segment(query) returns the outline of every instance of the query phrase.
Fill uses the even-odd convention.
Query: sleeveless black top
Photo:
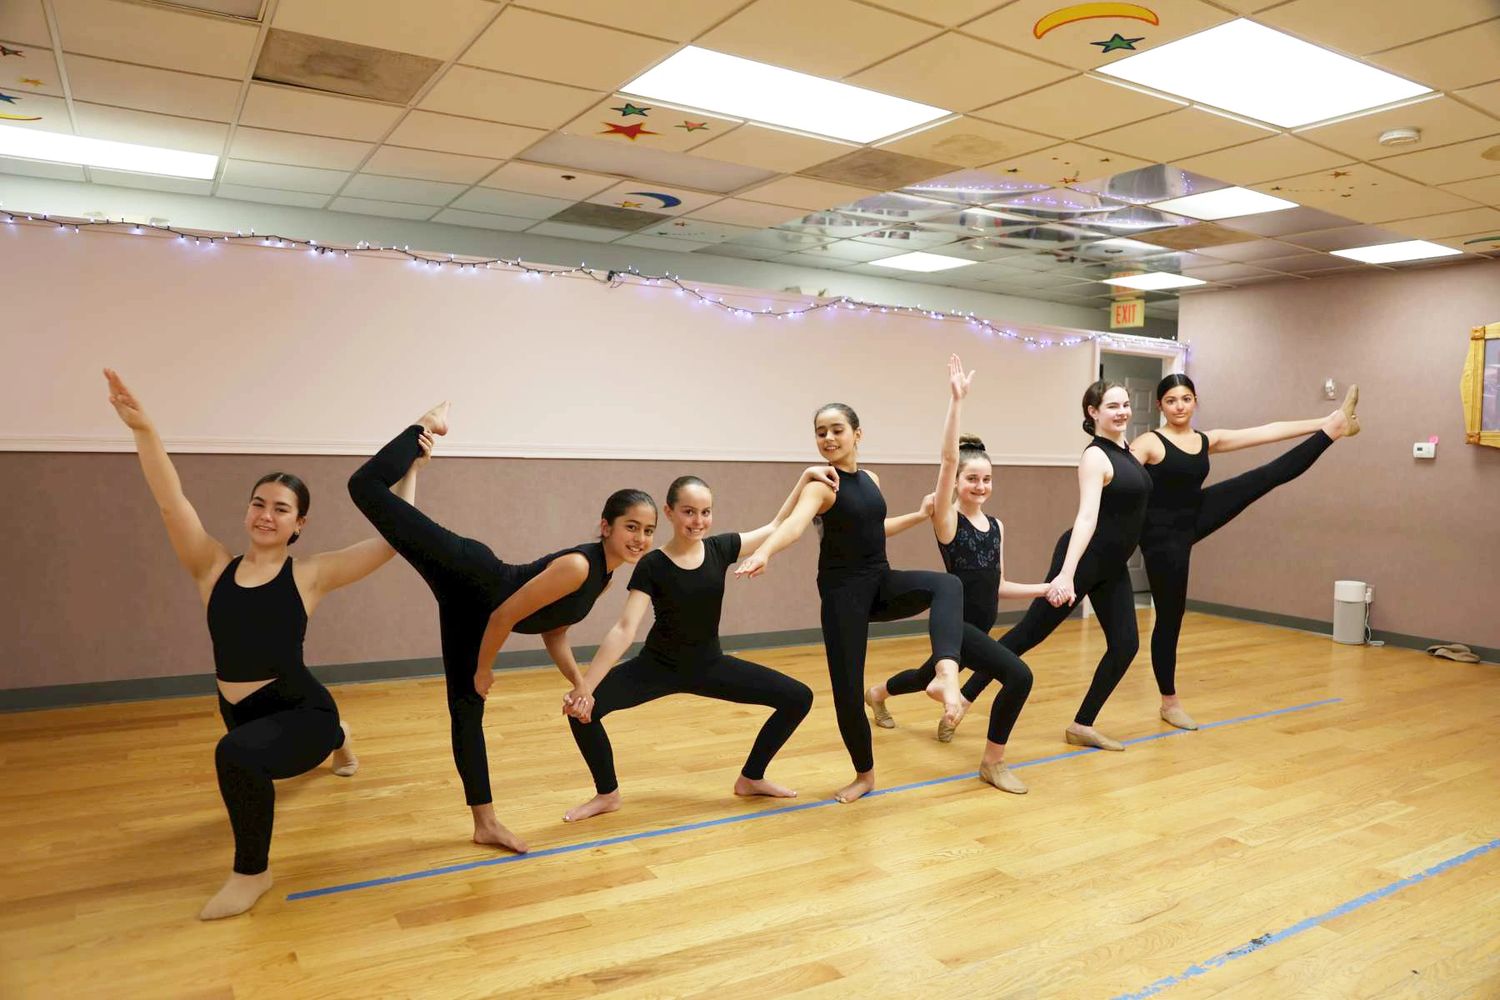
[[[555,559],[575,552],[584,555],[588,562],[588,574],[583,584],[576,590],[539,609],[517,624],[513,631],[524,634],[539,634],[577,623],[585,618],[613,575],[607,571],[602,543],[596,541],[575,546],[546,555],[531,563],[519,567],[512,593],[540,573]]]
[[[1162,461],[1145,467],[1154,484],[1147,511],[1147,524],[1153,528],[1191,528],[1200,505],[1201,488],[1209,473],[1209,437],[1201,431],[1196,432],[1201,440],[1201,450],[1196,454],[1189,454],[1173,443],[1166,435],[1153,431],[1163,443],[1165,455]]]
[[[235,573],[243,557],[238,556],[231,560],[215,583],[207,607],[207,620],[213,647],[216,675],[225,682],[249,682],[269,680],[308,673],[303,657],[303,645],[308,617],[293,574],[293,559],[286,558],[279,573],[268,583],[254,587],[242,587],[235,582]]]
[[[957,515],[957,530],[951,542],[938,544],[947,572],[958,577],[964,587],[964,621],[987,632],[993,626],[998,614],[998,592],[1002,546],[999,523],[996,518],[987,515],[989,529],[981,533],[966,516],[960,511]]]
[[[833,505],[821,515],[822,535],[819,554],[818,581],[820,586],[835,584],[851,577],[889,568],[884,527],[887,509],[883,496],[869,473],[862,470],[852,473],[839,469],[840,484]]]
[[[1144,526],[1147,506],[1153,487],[1152,477],[1128,449],[1096,435],[1089,446],[1099,448],[1109,460],[1114,476],[1101,492],[1098,519],[1088,550],[1103,560],[1122,563],[1127,561],[1137,546]]]

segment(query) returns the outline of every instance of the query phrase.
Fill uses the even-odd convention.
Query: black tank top
[[[840,484],[833,505],[821,515],[822,535],[819,554],[818,581],[820,586],[888,567],[884,526],[887,508],[883,495],[868,472],[861,470],[851,473],[838,469]]]
[[[214,585],[207,607],[207,620],[213,647],[216,672],[219,679],[228,682],[250,682],[276,679],[308,673],[302,654],[308,617],[293,574],[293,559],[288,557],[275,577],[268,583],[254,587],[242,587],[235,582],[235,573],[243,557],[238,556],[231,560]]]
[[[1114,476],[1101,492],[1097,524],[1087,549],[1106,562],[1126,562],[1137,546],[1144,524],[1146,511],[1153,484],[1151,476],[1128,449],[1096,435],[1089,446],[1099,448],[1109,460]]]
[[[964,621],[987,632],[993,626],[998,614],[998,591],[1003,544],[998,519],[987,515],[988,531],[980,532],[966,516],[958,512],[956,536],[948,543],[938,543],[946,570],[960,579],[964,589]]]
[[[1151,527],[1180,527],[1191,526],[1201,503],[1201,488],[1209,473],[1210,464],[1208,435],[1200,431],[1196,432],[1202,443],[1198,454],[1189,454],[1173,443],[1167,435],[1152,431],[1164,444],[1164,456],[1162,461],[1145,467],[1154,484],[1147,510],[1147,524]]]
[[[539,609],[517,624],[513,631],[524,634],[539,634],[577,623],[585,618],[613,575],[607,571],[603,546],[601,542],[590,542],[554,552],[520,568],[516,589],[540,573],[555,559],[574,552],[584,555],[588,562],[588,574],[583,584],[576,590]]]

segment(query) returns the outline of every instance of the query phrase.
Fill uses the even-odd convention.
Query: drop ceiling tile
[[[826,254],[827,246],[809,248],[808,250],[795,252],[776,258],[777,263],[799,266],[838,270],[854,266],[859,262]]]
[[[752,227],[710,222],[695,218],[683,218],[679,217],[642,230],[641,234],[661,238],[667,238],[699,245],[708,245],[739,238],[755,231]]]
[[[753,124],[744,124],[695,148],[695,155],[776,172],[794,172],[835,158],[861,147],[851,144]]]
[[[1226,226],[1211,222],[1199,222],[1183,226],[1155,230],[1138,234],[1134,238],[1139,241],[1180,251],[1202,250],[1218,246],[1235,244],[1243,241],[1243,234]]]
[[[323,92],[405,106],[434,79],[444,64],[440,59],[281,29],[270,29],[260,49],[252,76],[258,80],[292,86],[315,92]]]
[[[68,80],[74,99],[134,109],[222,122],[232,121],[238,101],[240,85],[237,81],[132,65],[78,55],[67,58]]]
[[[960,237],[957,233],[927,231],[914,224],[907,224],[878,231],[854,238],[856,242],[871,246],[888,248],[900,252],[933,249],[937,247],[947,246],[960,242]]]
[[[466,185],[384,176],[368,173],[354,175],[339,193],[352,197],[420,205],[445,206],[467,189]]]
[[[729,243],[723,243],[702,248],[693,252],[701,254],[751,260],[768,261],[784,255],[783,250],[746,246]]]
[[[328,195],[297,191],[277,190],[220,182],[215,193],[217,197],[252,202],[310,208],[322,208],[328,201]]]
[[[147,174],[134,172],[90,167],[90,178],[95,183],[105,185],[182,194],[205,195],[212,193],[214,181],[207,179],[194,179]]]
[[[674,44],[634,34],[512,6],[505,9],[496,20],[463,55],[462,61],[467,65],[597,90],[614,90],[673,52]]]
[[[1350,162],[1351,157],[1327,150],[1290,135],[1277,135],[1209,153],[1175,161],[1176,166],[1235,185],[1249,185],[1300,174],[1343,166]]]
[[[476,182],[492,172],[500,163],[496,160],[465,156],[454,154],[385,145],[376,150],[364,167],[367,172],[469,185]]]
[[[604,95],[597,92],[555,83],[537,81],[457,64],[449,69],[418,104],[421,109],[542,129],[553,129],[572,119]]]
[[[1449,192],[1456,196],[1486,205],[1500,206],[1500,177],[1489,177],[1443,185],[1442,191]],[[1439,211],[1443,209],[1428,209],[1427,211]],[[1466,204],[1463,208],[1473,207]]]
[[[1073,75],[1070,70],[956,33],[946,33],[854,75],[847,80],[854,85],[958,112],[967,112]]]
[[[1311,253],[1279,258],[1274,258],[1257,262],[1258,266],[1283,273],[1304,274],[1320,271],[1349,268],[1350,263],[1347,259],[1319,253]]]
[[[279,29],[355,43],[360,45],[419,55],[442,61],[454,58],[495,13],[495,5],[481,0],[425,0],[418,6],[401,0],[279,0],[272,26]]]
[[[1500,120],[1465,106],[1447,97],[1438,96],[1390,110],[1367,115],[1334,124],[1298,130],[1298,137],[1347,154],[1352,159],[1368,160],[1429,149],[1500,132]],[[1386,147],[1377,142],[1379,135],[1393,127],[1418,127],[1422,133],[1420,143],[1407,147]]]
[[[575,202],[568,200],[480,187],[470,190],[453,202],[451,207],[476,212],[537,220],[547,219]]]
[[[1401,45],[1412,40],[1440,34],[1495,16],[1494,0],[1428,0],[1419,4],[1406,0],[1364,0],[1355,17],[1344,0],[1294,0],[1259,15],[1256,20],[1314,43],[1353,55],[1363,55]]]
[[[634,0],[626,6],[615,0],[528,0],[528,7],[586,22],[624,29],[639,34],[676,41],[689,41],[745,4],[745,0]]]
[[[802,171],[800,176],[820,179],[878,191],[895,189],[952,173],[958,164],[935,161],[882,149],[871,148],[857,150]]]
[[[1442,238],[1436,242],[1470,253],[1493,253],[1500,250],[1500,227],[1491,227],[1481,231]]]
[[[329,194],[337,192],[349,176],[346,172],[306,167],[270,164],[232,159],[224,161],[221,178],[222,183],[272,189]]]
[[[1384,226],[1410,238],[1433,239],[1484,230],[1500,231],[1500,208],[1479,207],[1461,211],[1389,222]]]
[[[1309,207],[1298,207],[1292,209],[1233,218],[1221,221],[1224,228],[1267,237],[1278,237],[1291,233],[1333,228],[1355,224],[1356,220]]]
[[[801,218],[805,213],[793,207],[758,203],[739,199],[728,198],[692,213],[691,219],[757,228],[764,228]]]
[[[1500,49],[1500,16],[1491,20],[1396,48],[1368,57],[1367,61],[1403,77],[1440,90],[1454,90],[1492,81],[1496,76],[1495,58]]]
[[[850,203],[879,192],[875,189],[859,188],[837,183],[796,176],[781,177],[740,195],[745,200],[812,210],[831,208]]]
[[[1185,107],[1182,102],[1161,98],[1096,78],[1079,75],[974,111],[977,117],[1070,139],[1124,125],[1170,112]]]
[[[536,223],[535,219],[513,217],[448,208],[434,215],[431,221],[455,225],[504,231],[522,231]]]
[[[851,239],[841,239],[822,245],[809,252],[847,264],[873,261],[905,252],[904,248],[888,245],[877,246],[861,243]]]
[[[38,94],[15,94],[16,101],[6,103],[7,113],[19,117],[8,121],[6,126],[29,128],[72,134],[74,130],[70,120],[66,101],[62,98]]]
[[[1091,16],[1080,20],[1077,9],[1059,4],[1052,0],[1019,0],[964,26],[965,32],[1040,58],[1087,70],[1131,56],[1132,51],[1145,51],[1231,19],[1232,14],[1197,0],[1155,0],[1145,6],[1160,24],[1136,17]],[[1134,41],[1134,50],[1120,48],[1108,53],[1100,43],[1117,34]]]
[[[899,139],[880,144],[880,149],[931,160],[947,162],[963,167],[974,167],[1034,151],[1055,144],[1054,140],[1046,136],[970,117],[961,117],[947,123],[922,130]]]
[[[412,220],[428,220],[436,211],[432,206],[413,205],[393,202],[347,197],[335,198],[327,209],[332,211]]]
[[[507,159],[545,136],[544,130],[418,110],[409,112],[386,140],[392,145],[495,159]]]
[[[259,28],[248,24],[161,7],[107,0],[54,0],[64,51],[146,65],[238,80],[246,76]]]
[[[875,5],[903,15],[928,21],[948,27],[957,27],[1010,1],[1008,0],[869,0]]]
[[[823,245],[832,241],[827,238],[777,229],[769,229],[752,232],[730,242],[735,245],[777,249],[784,253],[789,253]]]
[[[1297,247],[1276,240],[1266,239],[1254,239],[1248,241],[1204,248],[1201,252],[1206,256],[1233,262],[1257,261],[1293,255],[1297,252]]]
[[[55,53],[48,48],[32,46],[0,34],[0,45],[21,54],[0,61],[0,89],[23,100],[33,95],[42,95],[61,98],[65,95],[56,71]]]
[[[602,141],[628,146],[681,152],[702,145],[710,139],[731,132],[741,121],[682,109],[641,99],[616,96],[604,100],[563,126],[563,131],[572,135],[598,138]]]
[[[1500,119],[1500,79],[1490,83],[1457,91],[1452,95],[1479,107],[1495,117]]]
[[[1149,161],[1172,162],[1213,150],[1273,136],[1274,131],[1196,108],[1183,108],[1155,118],[1089,136],[1087,141],[1090,145],[1126,153]]]
[[[839,79],[940,33],[937,27],[847,0],[818,0],[817,4],[798,0],[757,0],[694,41],[699,46],[825,78]]]
[[[87,180],[84,169],[78,166],[37,161],[8,157],[0,157],[0,173],[49,179],[74,181],[82,183]]]
[[[987,170],[962,170],[903,188],[901,194],[947,202],[954,205],[982,205],[1015,194],[1046,189],[1048,185],[1018,179],[1014,176]]]
[[[227,154],[233,158],[265,162],[326,168],[344,171],[356,169],[375,147],[371,144],[240,126],[235,131]]]
[[[1134,170],[1151,165],[1149,161],[1076,143],[1065,143],[1047,149],[999,161],[986,167],[987,172],[1019,180],[1034,181],[1050,185],[1064,185],[1090,181],[1103,177]]]
[[[1238,263],[1226,263],[1221,265],[1201,266],[1186,269],[1182,272],[1187,276],[1209,281],[1241,280],[1248,278],[1264,278],[1281,276],[1260,268]]]
[[[556,133],[524,151],[523,155],[526,160],[688,187],[698,190],[727,193],[772,177],[771,172],[679,152],[632,146],[627,143]]]
[[[553,222],[540,222],[527,231],[531,234],[603,243],[613,241],[622,235],[622,231],[617,229]]]
[[[7,0],[0,8],[0,39],[5,39],[10,47],[22,46],[49,47],[52,41],[41,0]]]
[[[156,146],[217,155],[222,152],[229,127],[224,124],[103,106],[75,101],[73,107],[78,134],[94,138]]]
[[[638,231],[662,224],[671,218],[664,214],[633,208],[587,202],[580,202],[569,206],[545,220],[554,223],[614,229],[621,233]]]
[[[1361,222],[1377,222],[1474,207],[1459,194],[1424,186],[1366,164],[1354,164],[1344,168],[1283,179],[1273,184],[1254,185],[1255,189],[1305,205],[1337,212]],[[1235,228],[1233,222],[1225,220],[1224,224]]]
[[[1298,247],[1324,252],[1403,241],[1405,237],[1401,234],[1381,227],[1365,225],[1357,225],[1303,233],[1289,234],[1280,238],[1281,242],[1292,244]]]
[[[618,182],[616,178],[604,175],[584,173],[567,169],[518,161],[513,161],[502,165],[481,182],[481,186],[561,199],[571,202],[585,199]]]
[[[1439,148],[1408,153],[1375,161],[1382,168],[1424,184],[1435,185],[1500,174],[1500,132],[1486,137]]]
[[[685,240],[665,238],[647,234],[635,233],[613,241],[618,245],[632,246],[673,252],[686,253],[709,246],[715,245],[710,243],[699,243]]]
[[[661,190],[662,186],[653,187],[638,181],[624,181],[586,199],[592,203],[653,212],[671,216],[681,215],[706,206],[721,199],[722,195],[698,192],[683,188]]]
[[[1026,250],[1005,245],[995,240],[987,238],[975,238],[973,239],[962,239],[957,242],[934,248],[928,252],[984,263],[1001,263],[1018,256],[1028,254]]]
[[[378,141],[388,132],[403,112],[400,108],[366,101],[302,91],[294,88],[252,82],[239,120],[241,125],[368,142]]]

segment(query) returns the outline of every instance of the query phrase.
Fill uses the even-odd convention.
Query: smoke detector
[[[1421,141],[1421,130],[1414,127],[1401,127],[1387,130],[1381,133],[1378,138],[1379,144],[1383,146],[1395,147],[1411,145]]]

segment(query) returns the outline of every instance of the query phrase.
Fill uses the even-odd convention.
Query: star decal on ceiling
[[[642,203],[629,200],[624,200],[616,203],[617,206],[626,209],[639,209],[645,206]]]
[[[1125,50],[1136,51],[1134,43],[1144,40],[1144,36],[1133,38],[1126,38],[1118,33],[1114,33],[1111,38],[1104,41],[1094,41],[1089,44],[1101,46],[1102,52],[1106,53],[1118,50]]]
[[[26,78],[24,77],[19,79],[22,84],[32,86],[42,86],[45,84],[42,80],[31,78]]]
[[[701,130],[705,130],[709,127],[706,122],[695,122],[684,119],[683,123],[673,127],[684,129],[690,132]]]
[[[623,118],[625,116],[638,115],[646,118],[649,107],[639,107],[635,106],[628,101],[621,107],[614,107],[610,109],[620,113]]]
[[[633,141],[641,135],[659,135],[660,133],[647,130],[644,123],[636,123],[629,125],[621,125],[610,123],[603,123],[606,127],[606,131],[598,134],[605,135],[622,135]]]
[[[1078,173],[1073,175],[1064,177],[1059,179],[1058,183],[1063,184],[1070,184],[1077,183],[1079,179]]]
[[[3,45],[0,45],[0,57],[7,56],[16,56],[24,58],[24,52],[21,50],[8,48]]]
[[[1335,179],[1350,175],[1350,171],[1338,170],[1333,170],[1330,176]]]
[[[13,103],[18,99],[17,97],[0,92],[0,102]]]
[[[1269,190],[1274,191],[1279,191],[1283,190],[1282,186],[1276,185]]]
[[[672,225],[675,227],[686,227],[690,224],[685,221],[679,221],[675,221]]]
[[[1019,172],[1019,168],[1011,167],[1013,168],[1008,168],[1004,171],[1008,174],[1014,174]]]

